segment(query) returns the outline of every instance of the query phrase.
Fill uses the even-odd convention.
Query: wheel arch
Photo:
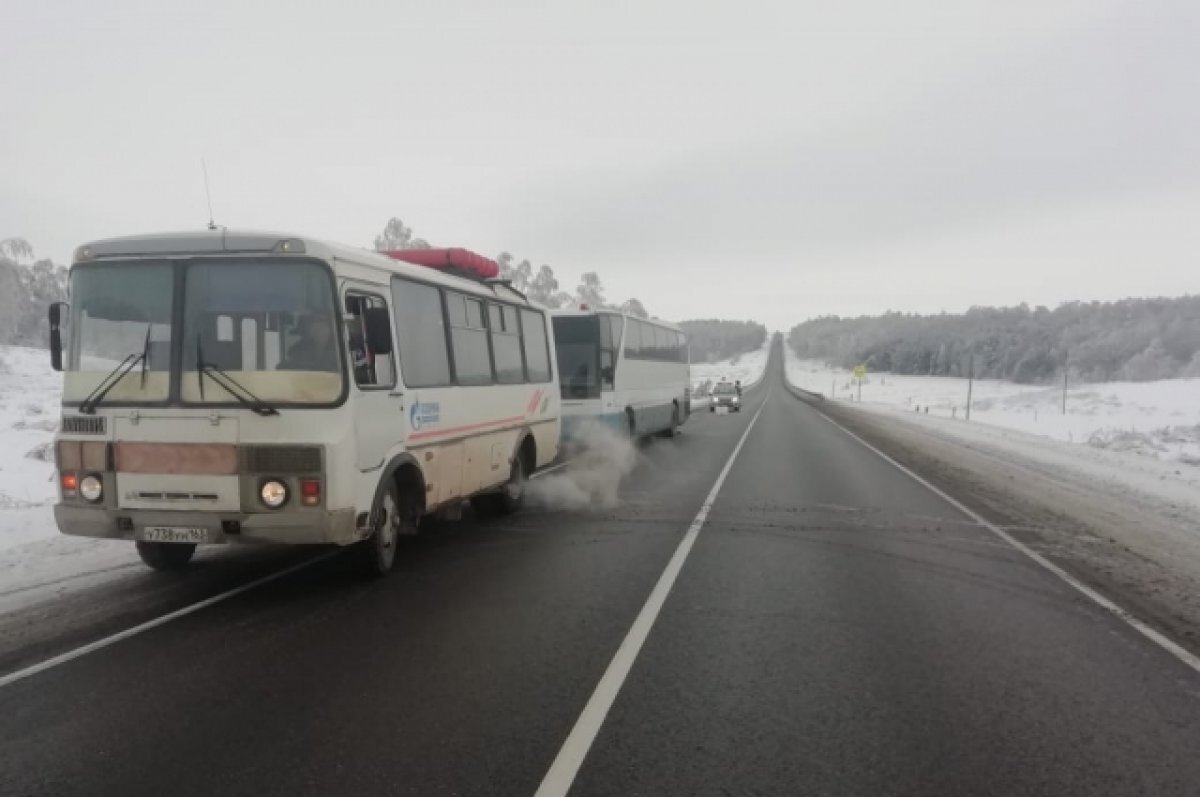
[[[408,487],[413,487],[419,496],[421,510],[423,514],[427,507],[427,499],[426,482],[423,471],[418,460],[409,452],[405,451],[393,457],[384,468],[378,481],[372,503],[371,510],[380,505],[384,491],[389,484],[394,484],[401,489]]]
[[[519,457],[523,459],[527,476],[537,468],[537,442],[532,430],[528,428],[523,428],[518,436],[510,463],[513,458]]]

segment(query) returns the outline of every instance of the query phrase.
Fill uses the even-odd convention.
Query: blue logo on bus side
[[[413,430],[418,430],[427,425],[436,424],[440,421],[440,404],[435,402],[433,403],[422,403],[416,402],[411,406],[410,413],[410,424]]]

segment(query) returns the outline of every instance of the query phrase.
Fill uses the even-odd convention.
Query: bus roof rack
[[[486,282],[498,278],[500,274],[500,266],[495,261],[466,249],[456,248],[385,250],[380,253],[395,260],[436,269],[445,273],[479,282]]]

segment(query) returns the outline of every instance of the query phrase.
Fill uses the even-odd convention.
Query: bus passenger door
[[[356,465],[363,472],[382,466],[388,452],[404,435],[403,396],[397,385],[391,316],[384,295],[350,288],[344,296],[346,357],[354,383],[352,400],[356,443]]]

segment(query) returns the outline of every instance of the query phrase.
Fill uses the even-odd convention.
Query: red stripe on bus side
[[[527,405],[526,412],[527,415],[532,414],[536,408],[541,395],[544,391],[540,389],[533,394],[530,401]]]

